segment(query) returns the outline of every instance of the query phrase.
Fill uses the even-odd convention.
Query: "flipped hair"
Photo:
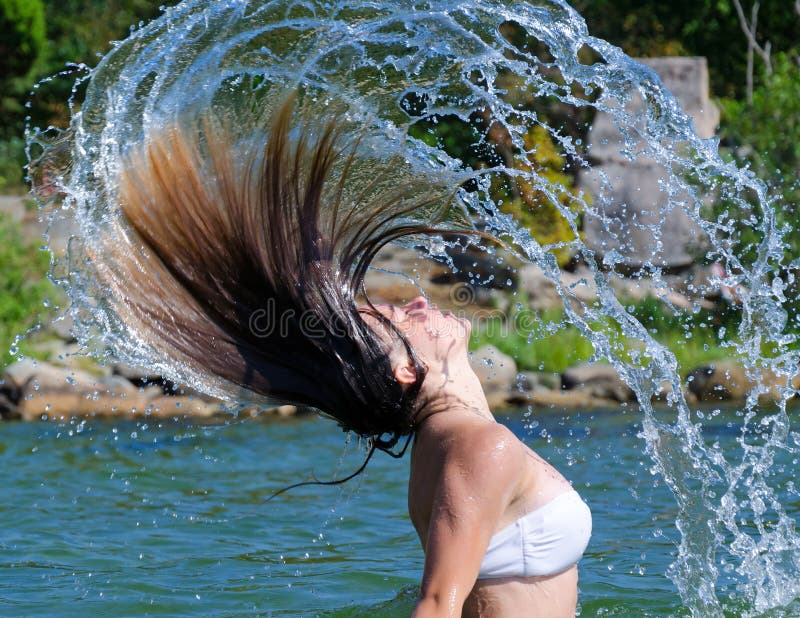
[[[414,385],[404,388],[394,377],[389,355],[391,345],[365,322],[356,304],[356,295],[364,293],[364,277],[371,261],[384,244],[408,235],[441,233],[429,225],[420,225],[409,217],[425,207],[441,213],[453,195],[431,184],[427,197],[414,197],[410,190],[385,194],[368,204],[343,198],[360,139],[345,145],[338,118],[293,128],[293,95],[274,112],[269,129],[237,140],[230,129],[210,116],[152,132],[123,160],[119,183],[119,198],[131,241],[141,249],[115,259],[113,277],[107,277],[118,313],[131,330],[163,355],[258,395],[314,407],[385,451],[414,429],[415,401],[425,373],[407,340],[380,313],[372,312],[403,345],[418,374]],[[254,318],[272,320],[262,328],[254,328]],[[337,180],[331,173],[336,165],[342,166]]]

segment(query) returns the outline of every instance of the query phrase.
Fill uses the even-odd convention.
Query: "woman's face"
[[[426,365],[429,377],[432,372],[448,373],[448,369],[455,363],[460,364],[467,360],[468,343],[472,324],[465,318],[458,317],[448,311],[443,312],[428,303],[424,297],[420,296],[402,306],[386,305],[375,305],[375,309],[391,321],[398,330],[407,340],[421,361]],[[402,357],[407,355],[404,349],[396,350],[392,353],[401,352],[398,356],[398,362],[402,362]],[[381,330],[387,331],[384,325]]]

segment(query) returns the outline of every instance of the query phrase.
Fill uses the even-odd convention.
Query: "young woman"
[[[421,212],[427,220],[447,207],[453,191],[425,182],[406,190],[376,191],[378,180],[358,195],[347,184],[357,160],[358,143],[343,146],[337,122],[294,125],[291,97],[274,115],[269,132],[243,136],[213,120],[187,121],[149,135],[144,145],[133,148],[121,165],[118,197],[123,215],[119,224],[129,245],[109,245],[97,265],[116,315],[141,346],[183,368],[184,374],[209,377],[232,392],[308,404],[337,421],[345,429],[368,439],[372,449],[394,453],[402,439],[413,439],[408,509],[425,551],[425,568],[415,616],[540,616],[550,618],[574,615],[577,591],[577,562],[586,546],[592,525],[589,510],[563,477],[492,418],[479,382],[468,363],[469,322],[431,306],[421,297],[401,307],[356,302],[359,295],[366,298],[363,279],[371,260],[384,244],[409,235],[436,234],[437,228],[416,223],[410,217]]]

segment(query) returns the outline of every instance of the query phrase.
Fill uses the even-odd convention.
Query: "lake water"
[[[364,452],[329,422],[314,417],[270,422],[247,420],[212,426],[169,421],[142,422],[74,421],[69,424],[3,424],[0,428],[0,454],[4,483],[0,512],[0,615],[40,615],[389,616],[409,616],[422,568],[422,554],[404,507],[408,458],[397,461],[378,453],[362,478],[341,487],[301,488],[261,505],[270,492],[315,473],[321,480],[344,475],[359,465]],[[593,509],[594,535],[580,567],[580,616],[686,616],[665,572],[675,553],[674,503],[667,489],[651,474],[649,461],[642,453],[635,409],[536,415],[532,429],[520,413],[498,417],[567,476]],[[706,427],[708,438],[734,444],[737,416],[733,410],[716,416]],[[729,573],[719,586],[730,617],[747,611],[736,602],[736,581]],[[797,494],[783,496],[786,509],[797,519],[800,507]],[[794,461],[776,462],[776,474],[794,475]],[[769,615],[800,615],[800,606]]]

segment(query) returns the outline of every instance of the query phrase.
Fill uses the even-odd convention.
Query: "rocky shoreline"
[[[0,370],[0,418],[8,420],[66,420],[73,417],[162,418],[186,417],[209,420],[231,418],[231,410],[224,403],[140,370],[120,365],[102,366],[81,355],[67,318],[45,325],[30,346],[41,360],[26,359]],[[608,363],[585,364],[567,369],[561,374],[519,371],[514,359],[489,345],[473,352],[471,362],[484,387],[491,409],[531,408],[536,411],[613,408],[635,403],[635,394]],[[502,316],[504,295],[490,286],[475,287],[454,277],[447,267],[412,250],[391,246],[381,252],[365,283],[373,302],[402,303],[419,294],[421,285],[434,303],[475,320],[485,318],[491,311]],[[732,362],[728,361],[693,369],[684,382],[683,391],[688,403],[717,402],[742,403],[755,383],[754,376]],[[532,310],[557,309],[563,303],[554,286],[533,264],[507,269]],[[691,293],[708,275],[698,268],[670,279],[668,302],[679,307],[712,303],[710,299],[694,297]],[[34,212],[24,206],[24,198],[0,198],[0,209],[22,224],[27,238],[40,237],[43,230]],[[615,293],[621,298],[664,297],[665,292],[645,280],[614,279]],[[579,271],[564,273],[565,282],[579,298],[590,302],[597,294],[592,278]],[[293,416],[313,412],[303,407],[286,405],[238,412],[265,418]],[[761,372],[758,380],[765,388],[760,397],[763,401],[777,400],[787,386],[769,372]],[[495,272],[490,264],[485,277],[481,274],[481,254],[460,256],[460,270],[480,280]],[[63,252],[72,229],[49,229],[52,248]],[[800,386],[800,374],[788,385],[795,394]],[[665,387],[654,398],[666,398]]]
[[[44,361],[25,359],[5,368],[0,375],[0,418],[7,420],[34,421],[46,420],[65,421],[75,417],[120,418],[127,419],[150,418],[162,419],[185,418],[208,421],[224,420],[232,417],[231,409],[221,401],[205,396],[188,388],[177,386],[158,376],[120,365],[94,372]],[[635,394],[610,365],[599,363],[586,364],[571,368],[560,374],[518,371],[514,360],[492,346],[485,346],[472,353],[471,362],[484,387],[490,407],[494,410],[530,409],[537,413],[552,410],[586,410],[618,407],[636,402]],[[742,403],[754,384],[753,377],[736,365],[726,362],[693,370],[685,382],[685,396],[689,403],[717,402]],[[238,414],[264,418],[281,418],[312,413],[311,409],[292,405],[282,405],[269,408],[239,410]],[[766,392],[761,395],[762,402],[779,400],[782,386],[777,376],[761,375],[761,383],[766,385]],[[796,376],[790,388],[796,392],[800,385],[800,376]],[[655,395],[655,399],[667,397],[665,390]]]
[[[159,418],[174,418],[187,417],[200,420],[224,419],[232,416],[231,409],[221,401],[205,396],[186,387],[178,387],[158,376],[147,376],[123,366],[117,366],[99,375],[83,370],[30,359],[24,359],[4,369],[0,376],[0,417],[5,420],[37,421],[42,420],[64,421],[74,417]],[[282,405],[269,408],[239,410],[239,415],[287,417],[306,412],[301,407],[290,405]]]

